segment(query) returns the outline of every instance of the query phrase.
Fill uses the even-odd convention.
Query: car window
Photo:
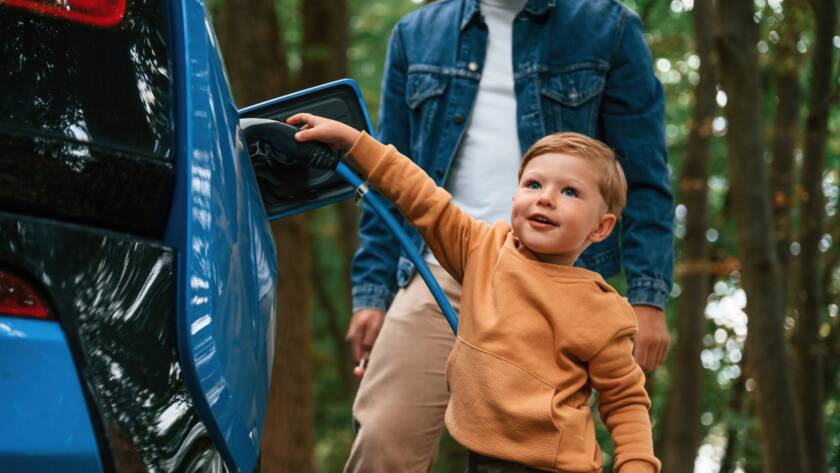
[[[169,41],[169,23],[164,0],[128,0],[124,17],[117,25],[108,27],[91,25],[76,20],[49,16],[0,3],[0,131],[12,132],[89,144],[96,147],[127,151],[131,154],[170,160],[173,154],[173,109],[172,64]]]

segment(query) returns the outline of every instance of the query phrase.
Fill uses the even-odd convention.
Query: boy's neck
[[[586,249],[584,248],[573,255],[563,255],[539,253],[534,251],[517,238],[515,241],[517,246],[525,249],[533,255],[540,262],[562,266],[573,266],[582,252]]]
[[[575,255],[574,258],[569,261],[570,257],[551,254],[543,254],[534,252],[529,249],[534,256],[540,261],[545,263],[552,264],[560,266],[573,266],[579,255]]]

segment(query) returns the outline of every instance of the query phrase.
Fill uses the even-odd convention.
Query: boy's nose
[[[539,195],[539,197],[537,202],[539,206],[540,205],[551,208],[555,207],[553,201],[548,194],[544,192]]]

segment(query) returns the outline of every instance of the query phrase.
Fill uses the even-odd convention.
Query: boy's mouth
[[[527,219],[530,221],[535,222],[546,225],[556,226],[557,224],[552,221],[547,217],[541,214],[534,214]]]

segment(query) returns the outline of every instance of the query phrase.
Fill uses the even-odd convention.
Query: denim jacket
[[[574,131],[598,138],[615,150],[625,172],[630,192],[618,227],[607,240],[590,246],[575,264],[611,277],[624,268],[628,282],[627,296],[631,304],[644,304],[664,308],[672,283],[673,255],[673,216],[664,131],[664,99],[661,85],[653,74],[650,53],[644,41],[639,17],[616,0],[529,0],[513,21],[513,66],[519,142],[523,153],[538,139],[555,131]],[[488,33],[477,0],[443,0],[411,12],[396,25],[390,38],[383,82],[378,140],[393,145],[420,166],[440,185],[444,184],[469,119],[483,69]],[[353,307],[387,309],[398,287],[404,287],[415,273],[413,265],[401,250],[396,239],[372,211],[363,209],[360,226],[360,243],[351,268]],[[424,248],[419,234],[405,222],[404,227],[418,247]],[[398,210],[391,210],[401,220]]]

